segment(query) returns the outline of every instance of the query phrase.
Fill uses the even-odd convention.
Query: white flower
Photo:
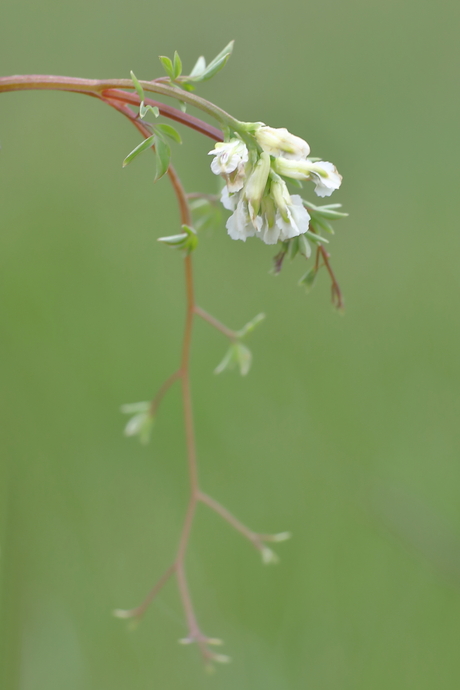
[[[310,215],[305,208],[302,200],[299,195],[292,195],[291,198],[292,203],[287,206],[287,219],[280,212],[277,218],[277,224],[280,229],[280,237],[279,239],[283,241],[305,233],[309,228]]]
[[[211,164],[212,171],[217,175],[230,173],[237,169],[238,165],[242,162],[247,162],[248,158],[248,151],[246,145],[239,139],[233,139],[227,142],[220,142],[216,143],[215,148],[207,154],[215,156]]]
[[[222,176],[226,181],[228,187],[231,192],[239,191],[244,186],[245,170],[245,165],[248,160],[248,150],[245,144],[239,139],[232,139],[228,142],[220,142],[216,143],[215,148],[207,154],[215,156],[211,164],[211,169],[214,174]]]
[[[275,157],[283,156],[288,159],[299,160],[306,158],[310,152],[310,148],[306,141],[292,134],[285,128],[274,128],[267,126],[261,126],[256,130],[254,134],[257,141],[264,151]]]
[[[320,161],[316,162],[308,160],[290,160],[280,156],[273,161],[273,167],[278,174],[294,179],[305,180],[311,180],[315,182],[315,191],[317,195],[322,197],[331,195],[334,190],[340,188],[342,177],[332,163],[324,161]]]
[[[331,195],[333,191],[339,188],[342,181],[342,177],[332,163],[324,161],[320,161],[311,165],[311,173],[312,179],[315,184],[315,193],[320,197],[326,197]]]
[[[233,239],[246,241],[248,237],[258,236],[265,244],[275,244],[279,241],[284,241],[305,233],[309,227],[310,216],[304,207],[301,197],[297,195],[289,195],[286,185],[282,180],[272,183],[272,189],[270,194],[262,198],[259,215],[251,216],[251,211],[244,191],[230,195],[226,187],[222,191],[221,200],[225,208],[233,212],[226,224],[229,236]]]
[[[249,212],[247,200],[244,197],[242,193],[240,193],[234,212],[227,221],[226,225],[229,236],[233,239],[246,241],[247,238],[255,235],[257,224],[261,227],[262,223],[262,220],[258,215],[255,220],[255,226]]]
[[[240,195],[236,193],[229,193],[228,187],[224,186],[221,193],[221,202],[225,209],[229,210],[234,211],[238,202]]]
[[[279,231],[279,235],[274,241],[270,242],[266,240],[266,243],[275,243],[279,240],[284,241],[304,233],[309,229],[310,216],[304,206],[300,195],[290,195],[287,188],[286,184],[283,180],[277,179],[272,182],[271,189],[271,195],[275,203],[276,210],[275,224]]]

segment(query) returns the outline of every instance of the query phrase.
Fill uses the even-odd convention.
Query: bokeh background
[[[177,230],[178,214],[166,179],[153,186],[153,157],[147,154],[123,171],[120,162],[140,139],[132,126],[97,101],[72,94],[35,92],[0,95],[1,457],[0,461],[1,685],[5,690],[286,689],[338,690],[459,688],[460,678],[459,344],[458,124],[460,120],[458,32],[460,5],[452,0],[285,2],[273,8],[260,0],[251,3],[108,1],[42,2],[3,0],[0,12],[0,73],[48,73],[95,78],[159,76],[158,56],[178,49],[188,69],[200,53],[210,59],[233,37],[236,51],[224,71],[199,91],[239,118],[283,126],[308,140],[314,154],[336,163],[345,180],[335,197],[352,215],[337,225],[331,249],[348,308],[342,318],[331,308],[327,275],[308,297],[295,283],[306,269],[298,259],[277,278],[268,274],[273,250],[254,240],[245,244],[229,241],[223,228],[204,235],[195,259],[199,304],[236,329],[262,310],[269,316],[248,342],[255,356],[250,376],[211,373],[227,348],[222,336],[198,322],[193,343],[193,388],[201,477],[205,488],[257,531],[292,531],[295,539],[277,547],[282,562],[275,568],[263,567],[249,545],[204,507],[199,511],[188,558],[189,581],[203,630],[224,639],[233,664],[205,676],[195,648],[182,648],[175,641],[186,633],[175,584],[169,583],[135,632],[109,614],[113,608],[136,606],[173,557],[188,495],[179,389],[166,398],[150,446],[123,437],[120,404],[149,398],[178,362],[183,323],[183,278],[180,258],[155,240]],[[206,139],[184,130],[185,145],[173,155],[188,191],[214,192]]]

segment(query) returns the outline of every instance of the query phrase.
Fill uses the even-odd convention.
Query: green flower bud
[[[265,189],[270,171],[270,157],[268,153],[263,152],[259,158],[252,173],[249,178],[244,191],[244,195],[248,202],[248,206],[250,210],[251,219],[254,220],[258,213],[259,212],[261,200],[264,194]]]

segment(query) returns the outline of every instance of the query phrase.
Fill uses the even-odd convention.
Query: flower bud
[[[288,221],[288,205],[292,205],[292,200],[288,190],[285,182],[279,178],[273,180],[271,187],[271,194],[278,209],[280,213],[284,220]]]
[[[254,223],[255,217],[258,213],[260,207],[260,203],[264,193],[270,170],[270,157],[268,153],[263,152],[260,156],[253,171],[248,180],[244,192],[244,197],[247,199],[251,217],[251,219]]]
[[[261,126],[255,133],[255,138],[264,151],[275,157],[283,156],[288,159],[299,160],[306,158],[310,152],[310,148],[306,141],[292,134],[285,128],[274,128],[267,126]]]
[[[302,180],[306,180],[310,179],[311,169],[311,165],[308,160],[291,160],[284,157],[277,157],[273,163],[273,169],[280,175],[294,179]]]
[[[317,195],[322,197],[331,195],[334,190],[340,188],[342,177],[332,163],[324,161],[320,161],[316,162],[308,160],[290,160],[283,157],[278,157],[273,163],[274,170],[280,175],[294,179],[303,180],[312,180],[315,184],[315,191]]]

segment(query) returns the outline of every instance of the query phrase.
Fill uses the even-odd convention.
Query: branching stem
[[[199,500],[218,514],[236,530],[239,532],[254,545],[256,549],[260,550],[263,546],[262,536],[254,532],[248,528],[219,503],[211,497],[200,491],[198,496]]]
[[[332,281],[331,288],[332,301],[335,306],[340,310],[344,308],[343,296],[339,285],[334,272],[330,264],[329,260],[330,256],[326,250],[323,246],[319,246],[319,250],[323,259],[324,263]]]
[[[264,555],[267,550],[263,541],[276,541],[276,535],[264,535],[253,532],[216,501],[201,491],[199,486],[190,379],[190,358],[193,322],[195,315],[202,318],[233,341],[239,336],[195,304],[192,259],[190,253],[184,260],[186,300],[186,314],[180,368],[165,381],[152,401],[149,412],[154,416],[166,392],[177,379],[181,381],[190,493],[175,560],[159,579],[139,606],[132,609],[114,611],[119,618],[140,618],[156,596],[173,574],[175,575],[188,626],[188,636],[185,641],[197,643],[205,661],[220,660],[208,647],[216,640],[209,639],[201,632],[195,613],[186,578],[185,559],[197,506],[199,502],[206,504],[252,543]],[[131,110],[130,105],[139,105],[139,96],[121,89],[133,89],[132,80],[93,80],[37,75],[0,78],[0,92],[34,89],[48,89],[77,92],[98,98],[127,117],[146,139],[151,135],[149,127]],[[237,131],[242,124],[223,111],[207,101],[160,80],[141,83],[144,90],[175,98],[195,106],[216,118],[221,124]],[[218,141],[223,139],[221,132],[210,125],[167,105],[146,98],[146,104],[157,106],[161,114],[184,124]],[[170,165],[167,172],[178,202],[181,224],[191,226],[192,222],[187,196],[175,169]],[[328,262],[328,256],[321,247],[324,260],[333,280],[333,288],[340,301],[340,292]]]
[[[131,79],[106,80],[96,80],[48,75],[17,75],[6,77],[0,77],[0,92],[31,90],[55,90],[79,93],[98,98],[114,107],[131,119],[136,120],[135,124],[145,137],[152,134],[145,125],[130,109],[128,105],[138,106],[140,102],[138,95],[132,92],[134,86]],[[224,111],[208,101],[196,95],[171,85],[168,78],[162,77],[151,81],[140,81],[144,91],[170,97],[189,104],[212,116],[222,125],[240,133],[243,139],[247,136],[245,124],[237,120]],[[220,130],[197,118],[166,104],[147,98],[145,104],[158,107],[161,115],[181,123],[201,133],[215,141],[223,141],[223,136]],[[333,303],[341,310],[344,305],[341,290],[329,261],[329,255],[323,246],[319,248],[332,282],[331,288]],[[176,175],[171,165],[168,173],[174,188]],[[197,198],[193,194],[185,195],[180,199],[176,192],[180,205],[189,198]]]
[[[197,305],[195,305],[194,312],[195,314],[207,322],[224,335],[232,341],[236,341],[239,335],[234,331],[228,328],[214,317]]]
[[[150,591],[144,601],[137,608],[126,610],[116,610],[116,616],[123,618],[141,618],[155,597],[173,574],[175,574],[188,628],[188,640],[197,643],[204,661],[211,662],[215,654],[209,649],[207,636],[201,632],[194,609],[187,581],[185,567],[185,559],[197,505],[200,501],[208,505],[238,531],[251,541],[259,551],[264,547],[262,537],[248,529],[216,501],[202,492],[199,486],[192,404],[190,380],[190,358],[193,320],[195,315],[199,315],[234,341],[237,335],[195,304],[192,259],[191,254],[184,258],[186,298],[186,313],[180,369],[173,373],[163,384],[151,403],[150,414],[154,416],[165,394],[176,380],[181,380],[184,421],[190,488],[189,500],[175,560]],[[167,171],[179,204],[181,224],[191,225],[191,216],[186,195],[179,178],[171,165]],[[107,92],[103,100],[130,119],[145,138],[151,135],[148,128],[139,120],[126,103],[107,97]]]
[[[182,371],[178,370],[171,375],[162,385],[152,401],[149,410],[149,414],[153,419],[156,415],[158,408],[162,401],[164,396],[169,389],[182,375]]]

